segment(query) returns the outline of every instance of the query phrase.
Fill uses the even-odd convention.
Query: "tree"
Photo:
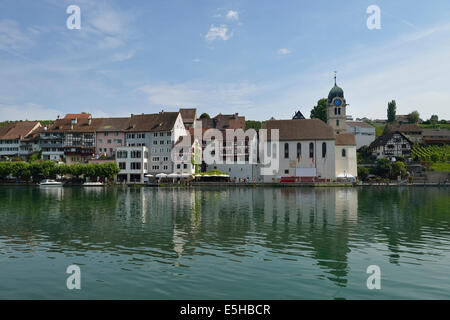
[[[202,113],[199,118],[202,119],[210,119],[210,118],[209,114],[205,113]]]
[[[438,123],[439,119],[437,115],[432,115],[429,121],[430,121],[431,124],[434,125]]]
[[[388,123],[392,123],[395,122],[396,118],[396,104],[395,100],[392,100],[392,101],[388,103],[387,115]]]
[[[409,123],[411,123],[415,124],[419,122],[419,118],[420,118],[418,111],[414,111],[412,112],[407,115]]]
[[[396,179],[399,176],[401,176],[401,178],[405,178],[407,175],[407,171],[404,162],[400,161],[398,161],[392,164],[392,172],[391,177],[392,179]]]
[[[313,108],[311,111],[310,118],[312,119],[317,118],[315,119],[319,119],[326,123],[327,121],[327,99],[325,98],[321,98],[323,99],[318,100],[317,105],[313,107]]]
[[[359,181],[360,180],[362,181],[366,179],[369,174],[369,169],[365,167],[359,167],[357,169]]]
[[[376,175],[384,178],[384,177],[388,177],[391,171],[391,162],[390,160],[386,158],[383,158],[378,160],[377,165],[375,168],[375,173]]]

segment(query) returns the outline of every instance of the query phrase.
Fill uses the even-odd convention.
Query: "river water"
[[[321,299],[450,299],[450,187],[427,187],[296,188],[242,187],[145,188],[81,188],[0,187],[0,299]],[[76,264],[80,269],[81,290],[69,290],[66,285],[67,267]],[[367,267],[379,266],[381,289],[369,290],[367,286]]]

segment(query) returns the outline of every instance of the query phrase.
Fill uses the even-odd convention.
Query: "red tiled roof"
[[[91,114],[85,113],[82,113],[78,114],[66,114],[64,118],[65,119],[79,119],[86,118],[86,119],[91,117]]]
[[[352,133],[341,133],[335,135],[335,145],[356,146],[356,142],[355,135]]]
[[[37,121],[20,121],[18,122],[10,123],[6,126],[2,127],[0,127],[0,139],[3,140],[15,140],[20,138],[24,139],[25,138],[32,133],[34,128],[40,123]]]
[[[262,129],[268,129],[267,136],[270,141],[270,129],[279,129],[279,140],[283,141],[296,140],[335,140],[334,132],[331,126],[318,119],[294,119],[290,120],[268,120],[262,124]]]

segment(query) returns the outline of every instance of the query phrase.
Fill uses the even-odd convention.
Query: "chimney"
[[[60,115],[57,115],[57,119],[60,119]]]
[[[88,125],[90,126],[92,122],[92,119],[90,118],[88,118]]]
[[[73,130],[73,121],[70,126],[70,129]]]

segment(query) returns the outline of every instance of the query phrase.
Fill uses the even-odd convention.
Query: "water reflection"
[[[306,272],[303,268],[310,268],[318,279],[325,279],[338,287],[348,287],[351,268],[350,255],[358,251],[376,249],[387,255],[391,264],[398,265],[414,261],[419,264],[439,256],[447,249],[450,226],[448,189],[429,189],[417,190],[413,188],[386,189],[328,188],[160,188],[45,188],[13,188],[0,188],[0,256],[10,251],[27,252],[32,248],[42,254],[59,253],[67,255],[110,255],[117,258],[116,263],[125,263],[137,268],[148,262],[177,267],[193,268],[197,257],[214,257],[219,269],[221,263],[248,264],[251,260],[256,270],[274,262]]]

